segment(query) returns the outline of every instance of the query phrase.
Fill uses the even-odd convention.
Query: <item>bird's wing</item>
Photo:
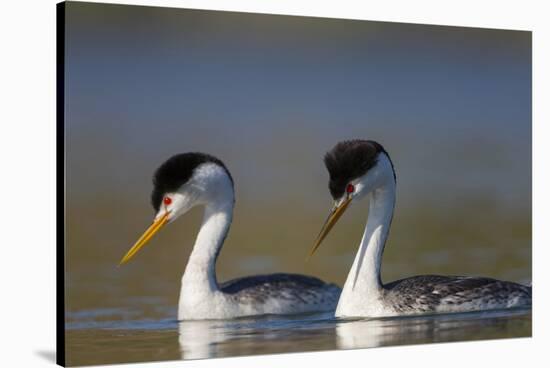
[[[482,277],[448,276],[425,275],[407,278],[390,283],[384,286],[387,298],[397,311],[406,312],[413,309],[428,312],[462,307],[466,310],[470,304],[474,310],[476,306],[484,305],[497,308],[509,306],[514,303],[525,304],[531,304],[531,287],[511,282]]]
[[[333,284],[326,283],[316,277],[294,274],[275,273],[277,274],[258,275],[239,278],[225,282],[220,285],[221,291],[229,295],[235,296],[242,302],[248,300],[255,303],[264,302],[270,298],[278,299],[295,300],[304,303],[318,303],[332,301],[336,303],[339,297],[340,292],[340,288]]]

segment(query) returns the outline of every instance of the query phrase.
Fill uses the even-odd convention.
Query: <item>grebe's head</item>
[[[195,206],[225,200],[233,200],[233,181],[230,173],[222,161],[215,157],[204,153],[184,153],[173,156],[163,163],[156,171],[153,178],[154,187],[151,196],[151,202],[156,214],[155,220],[167,215],[169,223],[188,211]]]
[[[329,189],[331,194],[335,201],[340,202],[347,198],[355,198],[360,199],[370,192],[391,182],[395,182],[396,178],[392,163],[387,152],[385,150],[382,145],[374,141],[364,140],[351,140],[337,143],[324,157],[324,162],[329,174]]]
[[[390,157],[381,144],[377,142],[368,140],[350,140],[337,143],[324,157],[324,162],[329,174],[329,190],[335,202],[333,207],[311,251],[310,256],[314,253],[334,225],[352,202],[359,200],[375,190],[395,184],[396,178],[394,169]]]
[[[151,202],[156,214],[152,224],[121,260],[120,264],[126,263],[166,224],[173,221],[197,205],[205,205],[209,203],[225,203],[229,205],[233,205],[234,198],[233,181],[230,173],[221,160],[208,154],[192,152],[174,155],[163,163],[155,172],[153,179],[154,187],[151,196]]]

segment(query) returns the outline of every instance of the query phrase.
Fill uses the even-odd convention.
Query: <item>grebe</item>
[[[314,253],[328,233],[350,204],[368,196],[370,200],[368,220],[358,251],[342,291],[335,313],[336,317],[376,317],[408,314],[462,312],[526,306],[531,306],[532,287],[483,277],[447,276],[426,275],[410,277],[383,285],[380,274],[382,255],[392,220],[396,194],[396,177],[392,161],[383,147],[377,142],[364,140],[341,141],[325,155],[324,162],[329,174],[329,189],[335,203],[311,251],[310,256]]]
[[[226,166],[218,159],[210,155],[201,153],[183,153],[171,157],[157,169],[153,179],[154,188],[151,199],[156,215],[152,224],[119,262],[125,264],[165,225],[171,222],[194,207],[202,205],[205,209],[202,224],[182,278],[178,311],[178,320],[199,319],[221,319],[264,314],[285,314],[334,311],[341,289],[335,285],[326,283],[316,278],[302,275],[280,273],[245,277],[218,284],[215,271],[216,260],[231,225],[234,203],[233,180]]]

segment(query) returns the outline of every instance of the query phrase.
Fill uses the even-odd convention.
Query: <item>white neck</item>
[[[213,292],[218,290],[218,285],[215,270],[216,260],[231,225],[234,201],[232,195],[231,198],[225,198],[224,200],[212,201],[206,204],[202,224],[182,278],[181,293],[180,299],[184,295],[194,295],[195,291],[208,292]]]
[[[375,309],[380,307],[378,302],[382,293],[381,270],[381,264],[382,256],[392,219],[395,202],[395,180],[389,180],[387,184],[371,192],[370,197],[369,215],[362,239],[352,267],[349,273],[342,292],[336,312],[336,316],[343,316],[364,315],[365,308]]]

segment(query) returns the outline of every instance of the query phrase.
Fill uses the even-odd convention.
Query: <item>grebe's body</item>
[[[179,320],[192,319],[224,319],[248,316],[270,314],[295,314],[311,312],[325,312],[334,311],[338,301],[340,290],[336,285],[327,284],[316,278],[302,275],[277,273],[265,275],[256,275],[232,280],[222,283],[214,290],[200,290],[186,280],[182,280],[178,314]]]
[[[215,267],[217,258],[230,227],[233,213],[234,199],[233,181],[228,170],[220,160],[210,155],[198,153],[187,153],[173,156],[160,166],[155,173],[152,201],[156,214],[153,224],[127,253],[120,263],[125,263],[161,228],[195,206],[201,205],[205,207],[202,224],[182,278],[178,312],[178,319],[221,319],[264,314],[288,314],[334,310],[341,290],[335,285],[325,283],[317,278],[291,274],[276,274],[245,277],[219,284],[216,277]]]
[[[321,242],[352,201],[368,196],[370,200],[368,221],[356,256],[342,291],[335,314],[339,317],[375,317],[401,315],[406,314],[460,312],[527,306],[531,306],[531,287],[510,282],[481,277],[439,276],[432,275],[411,277],[384,285],[380,278],[382,255],[392,220],[395,203],[396,179],[393,165],[387,153],[380,144],[373,141],[354,140],[338,143],[325,157],[325,163],[330,175],[329,188],[334,199],[335,204],[313,248],[312,253],[317,249]]]

